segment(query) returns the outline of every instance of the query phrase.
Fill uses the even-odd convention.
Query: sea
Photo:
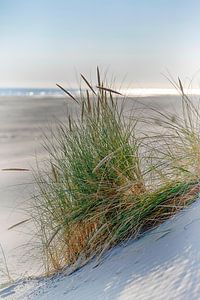
[[[65,96],[65,93],[58,88],[0,88],[0,97],[8,96],[25,97],[23,96],[38,97],[60,97]],[[122,95],[126,96],[143,97],[154,96],[175,95],[179,95],[180,91],[174,88],[164,88],[120,88],[122,89],[116,91],[120,92]],[[200,89],[196,88],[197,89],[185,89],[185,93],[192,95],[200,95]],[[80,90],[73,88],[75,89],[69,88],[71,89],[66,89],[71,93],[76,95],[78,94]],[[83,92],[85,90],[83,89],[82,89]]]

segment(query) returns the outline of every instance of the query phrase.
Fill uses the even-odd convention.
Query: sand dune
[[[154,230],[147,233],[137,241],[131,242],[126,246],[117,247],[107,253],[105,258],[98,263],[94,261],[69,276],[64,274],[48,279],[37,279],[29,281],[19,282],[15,285],[1,291],[0,296],[7,300],[16,299],[20,300],[24,299],[45,300],[63,300],[67,299],[74,300],[91,300],[95,299],[104,300],[130,300],[134,299],[143,300],[159,299],[168,300],[174,299],[179,300],[195,300],[199,299],[200,291],[199,279],[200,273],[200,251],[199,230],[200,220],[199,216],[200,212],[200,203],[199,199],[195,204],[181,212],[174,218],[169,220]]]

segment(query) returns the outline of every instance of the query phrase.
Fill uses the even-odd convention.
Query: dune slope
[[[200,199],[197,202],[157,228],[147,233],[137,241],[131,241],[125,246],[119,246],[108,252],[100,262],[94,261],[70,275],[63,274],[47,279],[38,279],[26,281],[21,281],[8,288],[6,288],[0,291],[0,298],[8,300],[15,299],[62,300],[67,299],[74,300],[83,299],[81,300],[106,299],[113,300],[142,299],[199,299],[200,291],[199,279],[200,277],[200,241],[199,237],[200,215]]]

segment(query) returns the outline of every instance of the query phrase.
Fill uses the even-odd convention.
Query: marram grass
[[[138,236],[145,231],[159,224],[193,201],[199,192],[198,180],[199,176],[199,165],[191,166],[192,162],[199,160],[200,146],[199,132],[192,122],[198,123],[191,114],[198,111],[193,108],[193,104],[186,99],[180,81],[179,86],[182,93],[183,117],[176,123],[168,116],[163,117],[162,112],[155,112],[161,119],[160,125],[167,133],[149,136],[138,134],[137,126],[140,121],[136,112],[127,118],[124,113],[125,100],[120,93],[109,87],[102,81],[97,67],[97,84],[94,88],[82,74],[81,76],[88,89],[80,91],[80,95],[76,97],[72,95],[62,87],[59,86],[71,99],[77,107],[78,113],[76,119],[69,115],[67,124],[59,124],[57,130],[52,131],[51,140],[47,138],[45,146],[49,154],[48,164],[45,170],[38,170],[35,176],[39,189],[39,195],[35,197],[35,204],[32,215],[37,227],[42,243],[42,248],[46,271],[48,274],[59,270],[66,266],[83,264],[93,257],[101,255],[104,251],[117,244]],[[145,121],[151,126],[151,119]]]

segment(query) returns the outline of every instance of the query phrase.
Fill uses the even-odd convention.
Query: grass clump
[[[96,255],[101,255],[106,249],[131,237],[137,237],[146,230],[162,222],[178,210],[188,204],[198,194],[197,179],[194,175],[185,180],[173,170],[179,166],[173,158],[175,154],[173,147],[169,148],[169,143],[161,143],[165,146],[161,152],[154,148],[154,156],[152,156],[152,144],[138,134],[137,130],[138,116],[133,114],[127,118],[124,112],[124,100],[121,94],[108,87],[101,81],[100,74],[97,67],[97,85],[95,89],[82,74],[81,76],[87,87],[86,91],[81,89],[79,97],[75,97],[63,88],[59,86],[71,99],[77,107],[77,117],[75,118],[69,115],[67,124],[59,124],[57,131],[52,132],[52,140],[47,139],[45,146],[49,154],[49,161],[46,169],[37,173],[36,178],[39,188],[39,196],[35,197],[35,205],[33,215],[34,220],[39,228],[39,232],[42,240],[46,271],[49,273],[57,271],[67,265],[82,264]],[[181,143],[180,130],[176,131],[176,139]],[[168,164],[167,168],[162,163],[162,159]],[[167,140],[163,137],[162,142]]]

